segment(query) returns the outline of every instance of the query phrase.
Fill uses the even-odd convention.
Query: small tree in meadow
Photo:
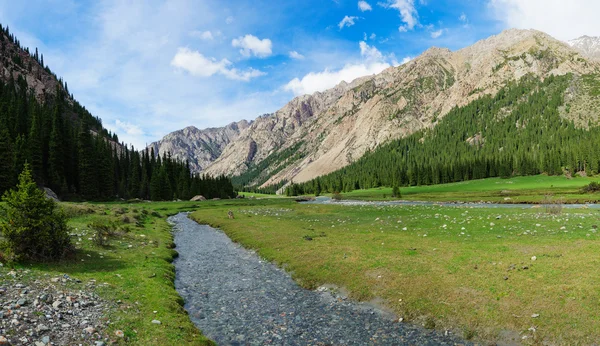
[[[52,199],[46,198],[45,193],[38,188],[32,177],[30,168],[27,163],[19,178],[19,182],[16,188],[5,193],[2,199],[6,205],[2,207],[2,215],[0,222],[0,230],[4,239],[2,246],[6,254],[16,260],[54,260],[62,258],[74,250],[70,241],[66,215],[60,210]]]
[[[397,198],[401,198],[401,193],[399,187],[396,185],[394,185],[392,191],[392,197]]]

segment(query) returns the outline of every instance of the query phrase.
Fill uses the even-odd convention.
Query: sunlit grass
[[[355,299],[366,300],[381,297],[400,317],[419,323],[433,320],[439,329],[453,329],[488,340],[503,339],[505,334],[515,335],[525,343],[537,343],[547,339],[558,343],[587,344],[600,338],[598,308],[600,304],[600,279],[597,274],[600,246],[597,230],[599,211],[580,209],[569,209],[558,215],[545,214],[542,209],[481,209],[466,207],[412,206],[364,206],[300,205],[286,200],[266,206],[252,205],[222,207],[217,205],[193,213],[195,220],[221,228],[235,241],[258,251],[260,255],[283,266],[305,287],[314,288],[322,284],[331,283],[347,288]],[[237,217],[232,220],[226,217],[231,208]]]

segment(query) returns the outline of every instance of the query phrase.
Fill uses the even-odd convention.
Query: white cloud
[[[232,40],[232,46],[237,48],[241,48],[240,51],[241,54],[246,57],[253,55],[257,57],[266,57],[272,55],[272,43],[270,39],[260,39],[255,36],[247,34],[247,35]]]
[[[376,74],[393,65],[398,65],[398,63],[393,55],[385,56],[376,48],[360,41],[359,45],[362,61],[354,63],[347,64],[342,68],[338,70],[334,70],[326,69],[320,72],[311,72],[301,78],[295,78],[285,85],[282,89],[293,92],[296,95],[311,94],[317,91],[323,91],[333,87],[343,81],[350,82],[357,78],[369,75]]]
[[[340,30],[344,28],[345,26],[348,27],[353,26],[358,18],[359,17],[353,16],[345,16],[338,24],[338,26]]]
[[[234,17],[230,16],[228,16],[225,20],[226,24],[232,24],[234,21]]]
[[[414,0],[389,0],[385,3],[379,3],[382,7],[398,10],[400,14],[401,19],[404,24],[398,28],[400,32],[404,32],[408,31],[413,30],[418,23],[418,14],[414,4]]]
[[[301,60],[305,58],[304,55],[301,54],[296,51],[290,51],[289,53],[289,57],[293,59]]]
[[[204,40],[213,40],[217,34],[213,35],[214,34],[210,31],[199,31],[195,30],[195,31],[190,32],[190,36],[196,38],[198,38]]]
[[[402,65],[407,63],[413,59],[412,57],[408,56],[407,56],[403,58],[401,62]]]
[[[359,9],[363,12],[367,11],[371,11],[372,9],[371,5],[365,1],[361,0],[362,1],[358,1],[358,5]]]
[[[431,38],[435,39],[440,37],[443,34],[444,30],[445,29],[440,29],[436,31],[432,31],[430,35],[431,35]]]
[[[465,23],[469,20],[468,19],[465,13],[464,12],[459,16],[458,20],[464,23]]]
[[[208,58],[197,51],[193,51],[188,48],[181,47],[171,61],[171,65],[177,68],[182,69],[194,76],[201,77],[209,77],[219,73],[229,79],[244,81],[248,81],[253,78],[265,75],[264,72],[250,68],[248,71],[240,71],[234,68],[229,68],[232,64],[229,60],[223,59],[219,61],[213,58]]]
[[[129,135],[141,135],[144,133],[143,132],[140,127],[129,122],[125,121],[121,121],[120,119],[116,119],[114,125],[117,129],[122,131]]]
[[[489,5],[497,18],[504,23],[507,28],[535,29],[543,31],[557,38],[564,40],[572,39],[584,35],[591,35],[596,36],[600,35],[600,22],[598,19],[598,13],[600,13],[600,1],[594,0],[573,0],[566,2],[563,0],[489,0]]]
[[[370,40],[374,40],[376,38],[376,34],[374,33],[372,33],[369,37]]]

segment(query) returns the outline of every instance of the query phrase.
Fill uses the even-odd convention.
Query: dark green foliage
[[[14,168],[14,154],[9,132],[6,128],[0,128],[0,192],[5,191],[11,188],[14,184],[14,176],[13,172]]]
[[[52,74],[48,67],[43,65],[43,56],[37,52],[29,56],[24,52],[13,35],[0,25],[0,40],[6,47],[0,53],[18,56],[28,65],[32,63],[32,70],[40,79],[43,69],[59,82],[54,93],[45,93],[41,101],[28,86],[26,80],[21,76],[0,82],[0,195],[14,185],[26,162],[30,164],[33,177],[38,186],[48,186],[64,200],[110,200],[118,198],[134,198],[163,200],[188,199],[195,195],[201,194],[208,198],[230,198],[235,197],[231,181],[223,177],[212,178],[191,174],[188,164],[165,155],[164,159],[157,159],[147,151],[139,152],[118,143],[118,137],[103,128],[101,119],[93,116],[68,93],[66,82]],[[153,180],[158,188],[157,192],[151,197],[150,185]]]
[[[392,189],[392,197],[397,198],[402,198],[401,193],[399,188],[398,185],[394,185]]]
[[[597,182],[590,182],[590,183],[582,188],[582,192],[587,193],[592,193],[599,192],[600,190],[600,184]]]
[[[71,252],[73,248],[70,241],[66,215],[58,209],[54,201],[46,198],[44,192],[38,188],[33,180],[29,166],[27,164],[19,179],[19,183],[16,190],[12,190],[4,194],[3,201],[7,204],[3,209],[3,217],[1,218],[0,229],[5,242],[3,246],[8,254],[16,260],[54,260],[62,258]]]
[[[463,107],[453,109],[432,129],[426,129],[382,146],[373,152],[366,153],[360,160],[338,171],[291,188],[298,194],[314,193],[317,183],[323,191],[349,191],[361,188],[372,188],[382,186],[404,186],[437,184],[493,177],[505,177],[540,174],[557,175],[563,174],[563,170],[573,174],[582,170],[594,175],[600,171],[600,127],[596,126],[588,129],[576,128],[572,122],[560,116],[559,108],[563,103],[563,95],[573,76],[549,76],[543,82],[528,76],[501,89],[495,97],[485,96]]]

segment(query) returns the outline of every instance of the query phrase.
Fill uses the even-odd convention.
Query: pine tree
[[[51,189],[60,195],[67,192],[62,190],[64,189],[63,184],[66,184],[64,172],[64,158],[65,156],[63,144],[63,126],[62,117],[58,111],[58,107],[55,107],[53,114],[52,128],[49,140],[49,157],[48,166],[49,185]]]
[[[4,211],[5,217],[0,220],[0,229],[7,245],[8,253],[18,260],[49,260],[62,258],[73,250],[70,239],[66,215],[58,209],[54,201],[45,197],[45,193],[37,187],[32,177],[29,165],[26,165],[19,178],[19,183],[16,190],[12,190],[4,195],[3,200],[6,204]]]
[[[1,126],[0,131],[0,196],[6,191],[14,186],[14,175],[13,171],[14,167],[14,157],[13,146],[11,142],[10,135],[7,128]]]

